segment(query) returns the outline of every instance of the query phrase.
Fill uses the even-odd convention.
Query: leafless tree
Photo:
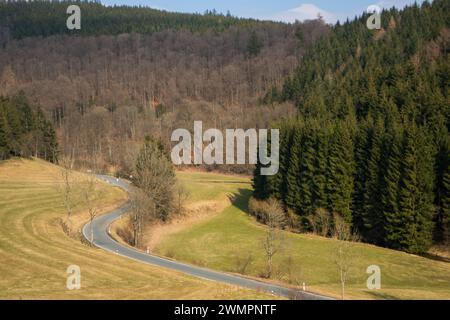
[[[189,191],[186,188],[186,187],[179,182],[178,182],[175,188],[176,193],[176,197],[177,213],[179,214],[183,213],[183,208],[185,203],[188,199],[190,195]]]
[[[308,217],[309,222],[312,227],[314,233],[322,236],[325,237],[329,236],[330,230],[331,230],[331,226],[332,218],[330,214],[327,210],[320,208],[319,207],[314,214]]]
[[[236,272],[246,275],[248,269],[252,264],[254,260],[254,258],[252,254],[248,252],[239,252],[235,257]]]
[[[350,274],[353,267],[356,255],[355,244],[359,239],[358,235],[352,232],[351,226],[338,214],[334,213],[333,218],[334,222],[333,235],[336,241],[336,246],[334,250],[334,262],[337,267],[338,271],[341,288],[341,299],[344,300],[345,296],[346,285]]]
[[[306,290],[306,284],[302,267],[297,260],[296,262],[290,254],[283,262],[283,266],[282,275],[289,283],[297,288],[297,290],[293,290],[290,295],[289,299],[294,300],[302,300],[304,296],[302,292]]]
[[[82,188],[82,197],[83,203],[87,209],[89,214],[90,224],[90,241],[92,245],[94,239],[93,228],[93,221],[96,217],[98,213],[97,201],[101,196],[100,190],[98,187],[98,180],[92,175],[88,175],[82,183],[81,182]]]
[[[141,190],[137,188],[133,188],[131,195],[131,221],[133,232],[133,241],[134,246],[138,248],[140,246],[140,242],[145,222],[150,221],[154,218],[154,209],[155,205],[151,198],[150,198]]]
[[[72,170],[73,166],[73,160],[67,157],[62,157],[59,161],[61,178],[57,184],[57,188],[62,197],[62,201],[67,215],[68,224],[70,224],[70,219],[77,202],[76,195],[74,191],[74,179]]]
[[[282,232],[281,228],[285,222],[285,215],[281,206],[277,200],[271,199],[267,203],[267,208],[265,214],[265,222],[267,226],[265,236],[263,241],[263,245],[266,257],[267,268],[266,275],[267,278],[271,278],[273,273],[273,259],[275,255],[279,252],[282,246],[283,242]]]

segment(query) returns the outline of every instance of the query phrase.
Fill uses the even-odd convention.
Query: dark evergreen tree
[[[370,139],[371,141],[371,148],[368,157],[366,182],[364,197],[364,205],[362,218],[363,224],[361,231],[362,235],[369,241],[379,245],[383,243],[384,235],[384,219],[382,203],[382,196],[384,172],[385,169],[382,165],[382,140],[384,132],[383,124],[378,120],[374,125]]]
[[[442,127],[437,131],[438,139],[438,147],[436,159],[436,170],[435,203],[437,210],[435,221],[436,222],[434,235],[437,242],[442,243],[448,243],[450,232],[449,226],[450,220],[450,137],[446,128]]]
[[[317,132],[315,139],[315,143],[314,147],[315,151],[314,167],[314,171],[312,185],[312,189],[313,207],[314,211],[320,208],[325,209],[327,206],[326,182],[327,159],[329,134],[328,127],[324,127],[325,130],[321,130],[321,128],[316,128]]]
[[[254,57],[258,56],[262,49],[263,45],[256,32],[252,32],[247,46],[247,55],[250,57]]]
[[[427,146],[423,132],[420,131],[414,123],[405,130],[403,141],[403,145],[398,198],[398,211],[392,215],[386,215],[386,245],[393,248],[413,253],[419,253],[426,252],[431,244],[433,227],[432,222],[433,202],[432,191],[433,181],[432,166],[433,164],[431,152]]]
[[[34,156],[42,158],[49,161],[56,162],[58,149],[56,134],[51,123],[45,117],[40,107],[35,112],[22,93],[18,95],[8,98],[0,97],[0,160],[6,159],[12,156]]]
[[[315,170],[314,165],[315,156],[314,143],[315,137],[312,129],[309,123],[305,130],[301,144],[301,158],[300,162],[298,187],[299,189],[299,213],[302,215],[307,216],[313,213],[313,182]]]
[[[328,167],[327,178],[328,208],[330,212],[334,212],[342,216],[348,223],[352,223],[352,211],[351,207],[354,182],[354,164],[353,145],[349,129],[344,124],[337,124],[330,142],[330,150],[328,159],[329,163]]]
[[[364,227],[365,203],[366,188],[367,184],[366,183],[368,171],[368,157],[370,149],[370,138],[372,122],[362,121],[359,126],[357,134],[355,138],[355,180],[354,185],[353,208],[353,222],[356,228],[364,233],[363,229]]]
[[[302,135],[302,126],[297,125],[294,132],[293,137],[291,148],[291,155],[287,172],[286,185],[287,183],[286,205],[293,209],[297,212],[301,212],[300,185],[299,185],[301,173],[300,168],[300,164],[302,153],[301,147]]]
[[[289,168],[291,152],[293,142],[294,128],[293,130],[294,121],[288,121],[285,123],[280,123],[273,126],[278,127],[280,131],[280,140],[279,163],[279,171],[276,175],[267,177],[267,185],[268,183],[267,191],[268,195],[272,196],[277,199],[285,203],[287,191],[287,173]]]
[[[0,160],[6,159],[9,156],[10,152],[8,144],[7,135],[7,130],[6,125],[7,125],[5,117],[2,113],[1,107],[0,109]]]

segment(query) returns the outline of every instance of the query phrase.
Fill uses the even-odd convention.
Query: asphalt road
[[[93,244],[97,247],[101,248],[115,254],[119,255],[144,263],[162,267],[177,271],[200,278],[252,289],[264,291],[279,296],[304,300],[331,300],[331,298],[307,292],[294,290],[290,288],[254,280],[226,273],[216,271],[170,260],[142,252],[121,244],[117,242],[109,236],[108,229],[112,222],[118,219],[130,209],[130,204],[125,204],[124,206],[109,213],[96,218],[92,223],[93,233]],[[108,176],[97,176],[101,179],[111,184],[119,187],[127,191],[130,189],[129,185],[121,180]],[[91,223],[87,223],[83,229],[83,236],[91,242]]]

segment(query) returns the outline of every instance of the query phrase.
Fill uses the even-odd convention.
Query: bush
[[[329,236],[330,234],[333,221],[333,218],[327,210],[320,208],[319,207],[314,214],[308,217],[308,221],[315,235],[316,234],[325,237]]]
[[[262,201],[252,197],[249,201],[249,210],[250,214],[256,218],[259,223],[268,224],[269,217],[273,216],[274,213],[280,213],[281,217],[277,217],[277,225],[284,229],[288,225],[290,220],[286,213],[284,212],[280,203],[276,200],[272,198],[271,199]]]

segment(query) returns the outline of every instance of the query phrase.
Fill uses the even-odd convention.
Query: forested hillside
[[[32,1],[0,1],[0,26],[8,29],[9,37],[15,39],[39,36],[45,37],[58,34],[71,34],[75,32],[81,35],[116,35],[130,33],[149,34],[166,30],[188,30],[194,32],[214,31],[221,32],[231,27],[268,26],[277,24],[273,22],[239,18],[234,17],[229,13],[225,15],[212,10],[199,14],[176,13],[158,10],[147,7],[115,6],[111,7],[102,5],[100,1],[61,1],[57,0],[47,1]],[[70,4],[75,4],[80,7],[82,15],[82,29],[73,31],[69,30],[66,26],[66,21],[69,15],[65,12]]]
[[[58,134],[62,154],[73,157],[77,164],[97,164],[103,167],[112,165],[126,172],[133,163],[132,158],[138,151],[146,134],[158,137],[168,144],[172,131],[177,128],[192,128],[194,120],[203,120],[205,127],[228,128],[241,127],[246,128],[267,126],[269,122],[296,113],[292,103],[274,106],[259,106],[258,101],[271,86],[281,86],[285,78],[293,72],[298,62],[315,41],[328,33],[329,27],[321,21],[311,21],[300,24],[290,25],[233,18],[210,13],[206,15],[190,15],[162,12],[147,8],[107,7],[94,3],[81,3],[81,31],[68,32],[65,25],[67,3],[47,2],[1,3],[0,26],[9,27],[11,38],[3,37],[3,45],[0,49],[0,94],[9,95],[22,90],[29,99],[40,104],[48,118],[54,123]],[[247,171],[241,165],[234,170]]]
[[[450,228],[450,81],[449,41],[450,37],[450,0],[436,0],[432,4],[425,2],[421,7],[411,6],[402,11],[392,10],[382,12],[382,30],[369,30],[366,26],[367,16],[333,27],[331,34],[306,55],[292,76],[280,87],[275,87],[267,93],[264,100],[269,104],[285,101],[294,101],[298,110],[298,118],[273,125],[281,128],[280,171],[278,175],[267,179],[255,175],[255,195],[259,198],[276,197],[302,218],[304,230],[310,228],[309,223],[321,208],[340,214],[360,233],[365,241],[392,248],[415,253],[425,252],[433,242],[440,243],[448,241]]]

